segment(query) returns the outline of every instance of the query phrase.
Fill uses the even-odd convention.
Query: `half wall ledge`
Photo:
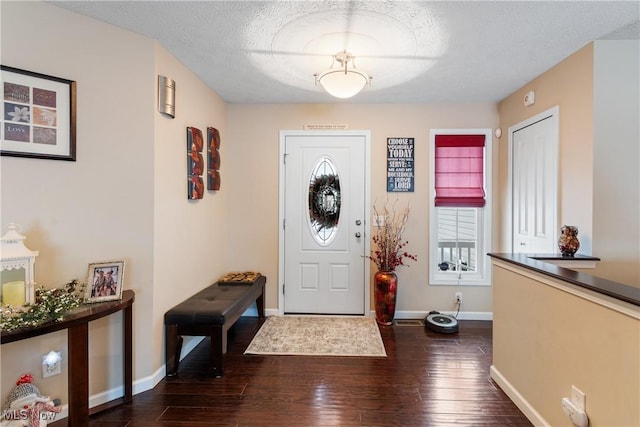
[[[561,258],[546,255],[536,254],[512,253],[487,253],[491,258],[513,264],[532,271],[557,279],[561,280],[592,291],[604,295],[632,304],[636,306],[640,306],[640,288],[601,278],[585,273],[556,265],[548,261]],[[582,257],[587,261],[596,261],[600,259],[589,257]]]

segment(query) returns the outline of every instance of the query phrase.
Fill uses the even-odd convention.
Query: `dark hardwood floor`
[[[209,341],[205,340],[180,363],[179,378],[163,380],[152,390],[136,395],[133,402],[93,416],[89,426],[177,426],[412,426],[528,426],[532,425],[489,377],[489,369],[492,359],[492,322],[460,321],[460,333],[447,335],[434,333],[421,326],[380,327],[387,353],[387,358],[280,356],[242,355],[261,323],[257,318],[241,318],[235,327],[235,334],[229,343],[224,379],[204,377],[208,365]],[[55,427],[63,426],[64,422],[56,422]]]

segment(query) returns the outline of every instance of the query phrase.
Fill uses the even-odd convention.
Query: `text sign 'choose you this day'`
[[[387,138],[387,192],[414,192],[414,138]]]

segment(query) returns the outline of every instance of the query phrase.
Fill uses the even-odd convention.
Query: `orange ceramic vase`
[[[392,271],[379,271],[375,273],[374,280],[374,290],[376,318],[377,322],[382,325],[391,325],[394,319],[396,302],[397,288],[397,275]]]

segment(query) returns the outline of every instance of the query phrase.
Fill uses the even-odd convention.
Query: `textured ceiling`
[[[53,4],[156,39],[226,101],[232,103],[438,103],[499,101],[591,41],[600,38],[639,39],[640,3],[635,1],[509,2],[449,1],[154,1],[57,1]],[[372,85],[351,99],[338,101],[314,84],[313,74],[329,69],[333,54],[346,49],[354,55],[356,66],[373,77]]]

